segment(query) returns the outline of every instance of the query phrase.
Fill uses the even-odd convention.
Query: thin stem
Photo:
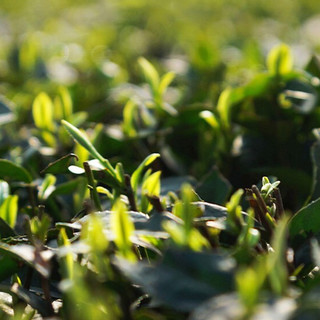
[[[253,185],[252,187],[252,191],[256,197],[256,201],[260,210],[257,212],[261,213],[259,214],[259,218],[261,222],[268,232],[271,234],[273,233],[273,230],[270,225],[266,217],[266,215],[268,212],[267,207],[263,198],[262,197],[258,188],[256,185]]]
[[[130,207],[132,211],[138,211],[134,194],[131,184],[131,180],[129,175],[127,173],[125,176],[126,194],[128,198]]]
[[[28,188],[28,195],[30,203],[32,210],[33,216],[37,216],[37,205],[34,193],[34,186],[30,185]]]
[[[50,314],[54,315],[54,310],[52,306],[52,300],[50,292],[49,283],[47,279],[45,277],[41,276],[41,284],[45,299],[47,303],[47,304]]]
[[[88,162],[84,162],[83,164],[85,172],[88,182],[88,186],[90,191],[90,195],[92,200],[93,201],[95,206],[98,211],[102,211],[102,209],[98,193],[96,189],[96,185],[94,179],[94,177],[92,171]]]
[[[284,212],[284,208],[282,199],[281,194],[279,188],[275,188],[274,193],[275,198],[276,210],[275,215],[278,220],[281,216],[283,216]]]

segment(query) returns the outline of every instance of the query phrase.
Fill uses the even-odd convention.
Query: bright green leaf
[[[134,226],[132,221],[131,221],[127,212],[127,209],[124,203],[119,200],[114,204],[112,209],[111,222],[111,228],[114,233],[115,238],[114,241],[118,248],[121,255],[129,260],[133,261],[137,260],[131,249],[132,245],[130,238],[133,234],[134,230]]]
[[[18,196],[16,195],[9,195],[4,201],[1,206],[0,209],[0,217],[6,222],[7,222],[10,227],[14,228],[16,221],[18,210]]]
[[[141,180],[143,170],[160,156],[160,154],[158,153],[152,153],[144,159],[144,160],[134,172],[131,177],[131,181],[132,187],[134,191],[137,191],[138,186]]]
[[[53,111],[53,105],[52,101],[48,95],[42,91],[35,99],[33,103],[32,110],[33,117],[35,124],[38,128],[43,130],[47,130],[51,132],[54,130]]]
[[[287,45],[283,44],[282,44],[273,48],[269,54],[267,60],[267,64],[269,72],[274,75],[283,75],[288,73],[292,70],[293,64],[293,58],[290,49]]]

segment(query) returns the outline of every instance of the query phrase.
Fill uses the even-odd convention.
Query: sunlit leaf
[[[165,92],[168,87],[175,77],[175,74],[173,72],[169,72],[162,76],[158,89],[159,95],[162,96]]]
[[[133,222],[129,218],[126,207],[119,199],[115,204],[112,209],[111,223],[111,227],[114,233],[115,237],[115,243],[117,246],[121,255],[131,261],[135,261],[136,258],[132,251],[131,246],[132,248],[132,243],[130,239],[131,235],[133,235],[134,227]]]
[[[152,153],[144,159],[144,160],[134,172],[131,177],[131,181],[132,187],[134,191],[137,191],[138,186],[142,178],[142,174],[144,169],[148,166],[159,157],[160,157],[160,154],[158,153]]]
[[[146,80],[149,84],[153,93],[156,93],[158,89],[160,81],[158,72],[157,71],[154,67],[149,61],[142,57],[138,59],[138,62],[144,74]]]
[[[50,174],[46,174],[46,175],[40,187],[39,188],[39,193],[38,195],[40,200],[46,200],[52,193],[55,189],[56,177]]]
[[[73,255],[71,252],[67,254],[62,258],[61,259],[61,266],[63,277],[69,279],[73,279],[74,277],[74,266]],[[58,244],[59,242],[60,247],[69,247],[71,244],[69,239],[64,228],[61,228],[58,239]]]
[[[10,227],[14,228],[16,221],[18,210],[18,196],[16,195],[9,195],[4,201],[0,207],[0,217],[6,222],[7,222]]]
[[[89,140],[87,136],[74,126],[68,122],[64,120],[61,121],[61,122],[74,140],[77,142],[90,152],[92,156],[99,160],[103,166],[107,169],[114,178],[115,179],[117,179],[115,170],[107,159],[103,158],[101,154],[100,154]]]
[[[130,137],[135,137],[137,134],[134,123],[135,119],[135,115],[137,110],[137,105],[131,100],[129,100],[126,104],[123,110],[123,125],[122,123],[123,130],[126,135]]]
[[[0,179],[0,206],[1,206],[5,199],[9,196],[10,190],[9,184],[5,181],[1,181]]]
[[[58,95],[55,97],[54,102],[54,111],[55,119],[58,120],[64,119],[69,120],[71,115],[72,115],[73,109],[73,105],[70,93],[65,87],[60,87],[58,91]]]
[[[293,64],[293,58],[290,49],[287,45],[283,44],[282,44],[273,48],[269,54],[267,60],[267,64],[269,72],[274,75],[283,75],[288,73],[292,70]]]
[[[42,92],[36,98],[33,103],[32,110],[33,118],[36,126],[40,129],[47,130],[52,132],[54,130],[53,111],[53,105],[52,101],[46,93]]]

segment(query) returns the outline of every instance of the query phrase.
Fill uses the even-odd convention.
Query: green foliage
[[[117,0],[74,3],[70,0],[45,2],[1,0],[0,99],[0,319],[191,319],[302,319],[311,315],[317,319],[320,313],[318,304],[320,249],[319,188],[320,64],[316,55],[304,66],[309,50],[317,52],[319,45],[313,30],[318,18],[309,19],[319,6],[315,1],[277,3],[250,1],[229,3],[228,19],[223,15],[228,5],[221,1],[196,1]],[[279,43],[267,53],[270,42]]]

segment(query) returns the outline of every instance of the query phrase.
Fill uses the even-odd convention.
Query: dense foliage
[[[171,1],[79,1],[76,6],[72,1],[18,1],[20,6],[13,5],[12,1],[2,0],[0,11],[0,82],[0,318],[7,319],[162,319],[318,319],[320,315],[320,246],[318,242],[320,234],[320,111],[318,98],[320,91],[320,60],[309,52],[319,46],[312,27],[319,20],[310,17],[317,7],[314,1],[266,3],[250,1],[230,1],[230,8],[222,1],[185,1],[184,5]],[[303,63],[294,58],[303,46],[306,52]],[[272,35],[287,40],[291,46],[269,39]],[[224,10],[228,10],[230,19],[225,18]]]

